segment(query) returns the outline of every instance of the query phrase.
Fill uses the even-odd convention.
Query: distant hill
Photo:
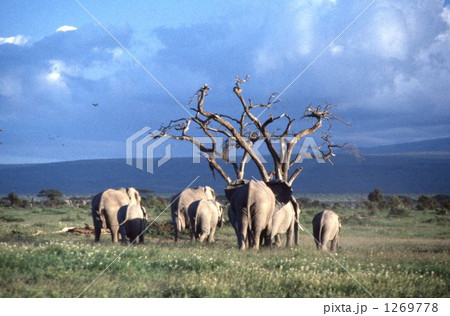
[[[305,169],[294,184],[294,192],[299,193],[367,193],[379,186],[384,193],[450,193],[450,183],[448,179],[450,172],[450,138],[430,141],[362,149],[363,158],[359,161],[347,153],[342,153],[333,159],[334,165],[317,163],[307,159],[303,164]],[[201,164],[192,164],[192,158],[173,158],[159,168],[155,168],[155,174],[150,174],[126,164],[124,159],[88,160],[40,164],[0,165],[0,194],[4,195],[10,192],[26,195],[37,194],[41,189],[52,188],[59,189],[67,195],[93,194],[110,187],[132,186],[143,189],[149,189],[159,193],[174,193],[183,189],[199,175],[194,185],[211,185],[219,192],[223,192],[224,182],[218,174],[215,181],[206,162],[202,160]],[[246,169],[246,178],[259,177],[256,167],[251,162]],[[230,166],[225,166],[231,175]]]
[[[379,146],[367,148],[360,148],[360,152],[363,154],[397,154],[401,153],[420,154],[435,153],[433,154],[446,153],[450,153],[450,137],[446,138],[443,138],[421,141],[405,143],[391,145]]]

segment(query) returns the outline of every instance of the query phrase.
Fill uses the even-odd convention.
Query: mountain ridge
[[[395,194],[406,193],[450,193],[450,185],[447,180],[450,169],[450,156],[446,154],[426,154],[426,150],[432,153],[439,153],[446,146],[450,146],[450,137],[431,142],[434,149],[430,151],[430,143],[416,142],[404,153],[389,152],[398,147],[391,145],[378,151],[377,155],[361,149],[362,159],[358,160],[348,153],[341,153],[333,158],[333,165],[317,163],[313,160],[306,160],[302,163],[304,170],[292,187],[296,193],[368,193],[376,187],[381,188],[383,192]],[[131,186],[149,189],[158,193],[174,193],[179,192],[198,176],[199,178],[192,186],[209,185],[222,192],[226,182],[216,174],[216,179],[212,178],[208,163],[202,159],[200,163],[192,163],[192,158],[173,158],[159,168],[155,168],[155,173],[151,174],[132,166],[127,165],[124,158],[116,159],[95,159],[39,164],[16,164],[0,165],[0,194],[7,194],[13,192],[26,195],[35,194],[43,189],[53,188],[58,189],[67,194],[93,194],[111,187]],[[246,169],[246,178],[260,178],[258,170],[253,163],[249,163]],[[234,174],[230,165],[223,165],[228,174]],[[400,148],[407,148],[401,144]]]

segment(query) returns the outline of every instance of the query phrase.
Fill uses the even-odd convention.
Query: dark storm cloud
[[[170,119],[186,116],[186,112],[97,25],[83,25],[75,31],[54,33],[41,39],[18,45],[0,44],[0,115],[2,149],[9,161],[27,158],[22,149],[37,146],[34,157],[51,160],[85,157],[113,157],[123,152],[121,147],[127,137],[146,125],[156,128]],[[364,146],[450,136],[448,105],[450,94],[450,10],[439,1],[406,1],[386,2],[378,1],[282,95],[275,111],[291,113],[299,118],[308,104],[330,102],[338,105],[337,113],[352,124],[351,129],[336,125],[335,136]],[[270,93],[283,91],[318,54],[368,5],[369,1],[316,1],[267,5],[246,4],[244,8],[236,6],[225,15],[217,14],[217,19],[184,25],[158,27],[138,35],[127,23],[107,27],[182,104],[186,105],[197,89],[206,82],[212,89],[206,104],[211,109],[232,114],[239,105],[232,91],[234,76],[250,74],[252,79],[243,87],[245,96],[257,102],[266,101]],[[51,132],[65,139],[64,151],[47,140]],[[91,103],[100,103],[96,108]]]

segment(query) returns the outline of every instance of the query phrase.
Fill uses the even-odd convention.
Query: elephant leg
[[[261,235],[261,240],[265,240],[264,241],[265,248],[266,247],[272,248],[272,240],[271,235],[267,230],[263,230],[262,234]]]
[[[127,244],[127,239],[125,226],[123,225],[121,225],[119,229],[121,237],[121,240],[122,244]]]
[[[294,225],[294,240],[295,246],[298,246],[299,244],[299,226],[296,222]]]
[[[118,241],[119,225],[112,225],[111,228],[111,233],[112,241],[113,243],[117,243]]]
[[[94,218],[94,226],[95,238],[95,242],[99,242],[100,240],[102,225],[101,221],[95,220]]]
[[[282,241],[281,236],[280,234],[276,234],[274,237],[274,243],[278,248],[281,245]]]
[[[254,243],[252,248],[258,250],[259,250],[260,246],[260,243],[262,232],[260,229],[255,229],[253,232],[254,239]]]
[[[316,247],[317,250],[320,250],[319,235],[318,231],[314,230],[313,234],[314,236],[314,240]]]
[[[179,238],[179,234],[180,228],[179,219],[178,215],[172,214],[172,221],[174,232],[174,242],[177,242]]]
[[[242,219],[240,223],[238,223],[239,232],[238,237],[238,245],[240,250],[245,250],[246,247],[245,242],[247,238],[248,223],[248,219],[246,216],[242,216]],[[249,241],[249,244],[251,244],[251,241]]]
[[[216,228],[214,226],[210,231],[208,238],[208,243],[214,243],[215,241],[214,237]]]
[[[328,237],[325,237],[325,235],[322,239],[321,247],[320,250],[327,250],[328,245],[329,241]]]
[[[190,224],[190,240],[193,241],[196,234],[196,229],[194,221],[191,221]]]
[[[247,230],[247,236],[245,240],[245,244],[247,248],[249,248],[253,247],[254,240],[252,232],[249,230]]]
[[[338,236],[337,236],[332,240],[331,245],[331,250],[332,252],[336,252],[338,249]]]
[[[294,222],[292,222],[287,232],[286,239],[287,237],[286,243],[286,247],[291,247],[293,242],[294,236]]]
[[[199,235],[198,239],[200,243],[203,243],[208,236],[207,233],[202,231]]]

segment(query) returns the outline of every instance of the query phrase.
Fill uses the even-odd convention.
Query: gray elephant
[[[188,209],[188,213],[190,222],[191,234],[191,241],[195,236],[195,239],[202,243],[206,238],[209,243],[215,242],[214,235],[217,227],[221,227],[223,223],[223,207],[218,201],[202,199],[191,203]]]
[[[195,201],[204,199],[209,200],[215,200],[216,198],[214,190],[208,186],[200,186],[194,189],[188,188],[176,195],[172,198],[171,207],[171,213],[172,221],[174,229],[174,241],[177,242],[179,237],[179,233],[183,230],[190,227],[188,212],[188,209],[191,203]]]
[[[139,204],[134,202],[127,205],[121,207],[118,212],[117,217],[119,224],[119,230],[121,237],[121,241],[123,244],[127,244],[127,236],[132,244],[139,236],[139,243],[144,243],[144,233],[147,226],[147,213],[145,208]]]
[[[290,201],[286,204],[282,205],[281,203],[277,202],[276,203],[272,221],[271,240],[276,239],[276,245],[279,246],[281,245],[281,239],[280,234],[286,234],[286,247],[290,247],[294,241],[297,247],[299,243],[299,231],[300,227],[299,223],[299,219],[301,211],[299,206],[297,202],[293,196],[292,196]]]
[[[225,188],[225,194],[230,204],[228,212],[229,219],[236,233],[238,242],[238,246],[240,250],[244,250],[247,242],[250,248],[259,249],[261,239],[263,239],[266,245],[271,246],[271,235],[273,215],[275,208],[276,200],[283,205],[289,202],[292,196],[292,188],[284,181],[275,181],[271,182],[239,180],[232,183]]]
[[[339,245],[338,246],[339,234],[341,226],[339,217],[336,213],[330,210],[325,210],[315,215],[312,221],[313,229],[313,234],[315,239],[315,243],[318,250],[324,250],[326,247],[329,241],[331,241],[331,245],[330,250],[333,252],[337,250]]]
[[[103,192],[96,195],[92,201],[92,214],[95,233],[95,241],[99,242],[102,227],[103,229],[110,228],[112,240],[113,243],[118,242],[118,238],[119,224],[117,218],[117,214],[120,207],[127,205],[133,200],[140,204],[141,198],[137,190],[133,188],[121,188],[119,189],[108,189]]]

